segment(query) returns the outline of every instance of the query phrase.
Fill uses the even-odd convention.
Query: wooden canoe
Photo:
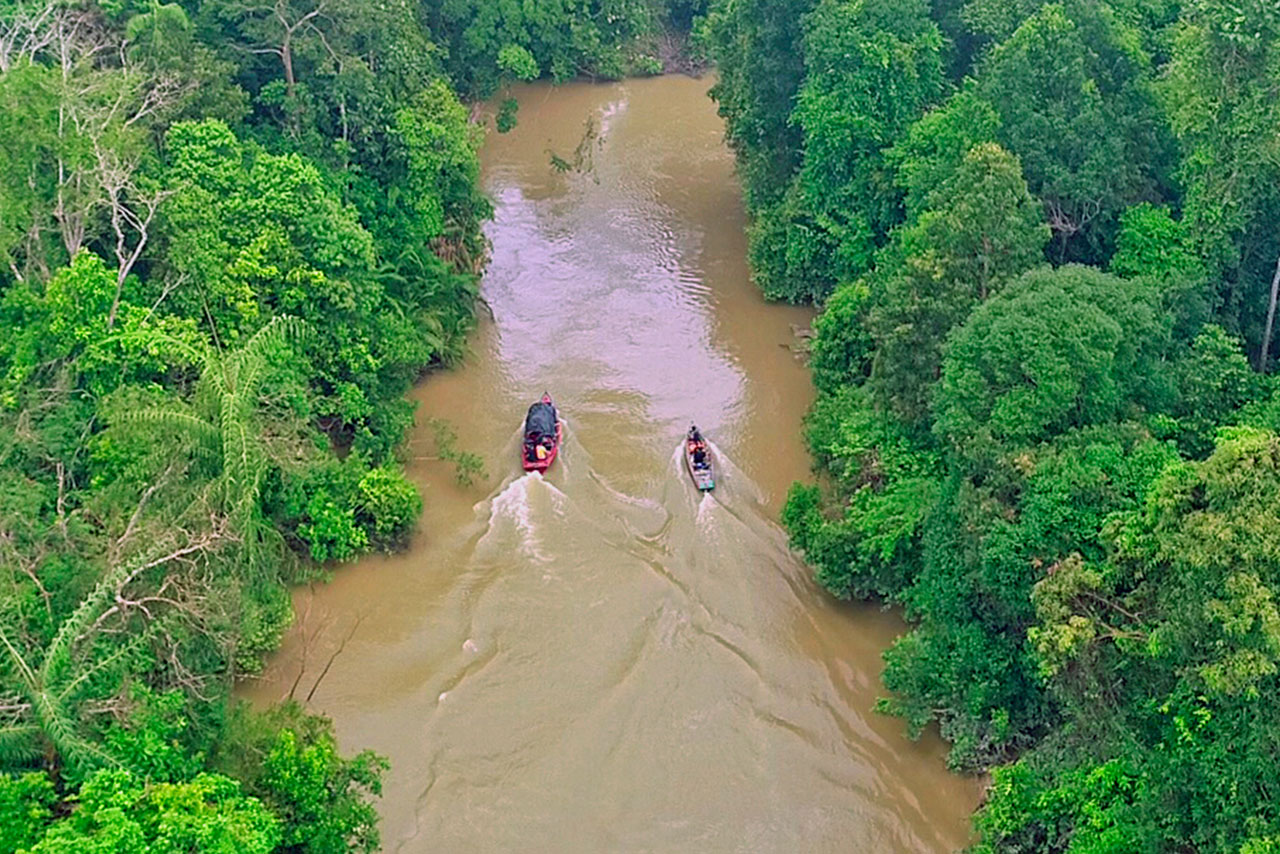
[[[695,486],[701,491],[710,491],[715,488],[715,484],[712,452],[708,443],[703,442],[704,458],[702,465],[698,465],[694,460],[694,453],[699,443],[692,440],[686,440],[684,445],[686,466]]]

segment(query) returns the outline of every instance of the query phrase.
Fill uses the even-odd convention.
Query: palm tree
[[[107,617],[120,611],[116,600],[122,588],[144,572],[208,547],[217,537],[207,537],[176,549],[158,545],[109,570],[60,626],[36,663],[34,655],[24,655],[7,632],[0,628],[1,661],[6,661],[17,682],[18,695],[4,704],[7,722],[0,724],[0,759],[7,764],[29,764],[44,760],[53,770],[64,769],[68,777],[79,780],[96,768],[119,765],[119,760],[99,745],[85,731],[82,715],[84,702],[96,695],[99,699],[118,690],[120,677],[132,658],[151,638],[151,626],[112,648],[91,643]],[[100,681],[109,679],[105,693]]]
[[[166,342],[185,351],[202,369],[192,408],[158,408],[129,413],[123,420],[169,429],[192,440],[196,452],[218,467],[214,501],[226,525],[216,524],[213,531],[182,546],[160,543],[109,569],[82,602],[60,625],[42,654],[26,653],[0,624],[0,663],[7,664],[17,694],[0,698],[0,761],[17,764],[44,761],[53,769],[62,769],[77,780],[96,768],[120,763],[85,730],[84,701],[105,698],[119,689],[119,679],[154,632],[154,622],[116,646],[94,642],[105,620],[122,612],[120,592],[142,574],[221,541],[225,527],[241,539],[245,569],[262,571],[264,546],[273,531],[258,510],[260,494],[269,459],[264,434],[257,422],[262,384],[273,357],[288,340],[302,335],[306,326],[294,317],[275,317],[235,351],[223,352],[210,347],[198,349],[172,338]]]
[[[275,532],[263,522],[258,503],[269,460],[263,433],[256,424],[263,381],[274,356],[287,342],[301,337],[307,329],[305,322],[290,316],[276,316],[236,350],[222,351],[209,346],[200,350],[173,339],[172,343],[186,351],[202,368],[192,409],[156,408],[125,414],[126,420],[151,424],[191,439],[197,455],[205,457],[217,467],[219,510],[225,515],[233,531],[240,534],[249,569],[258,569],[262,543]]]

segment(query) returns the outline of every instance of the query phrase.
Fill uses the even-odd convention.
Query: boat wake
[[[685,768],[731,768],[733,774],[767,782],[773,754],[798,767],[818,767],[837,776],[844,791],[860,785],[843,764],[832,771],[831,752],[845,750],[841,726],[812,695],[817,691],[832,708],[841,703],[830,673],[817,666],[796,669],[805,656],[788,654],[799,616],[810,608],[807,575],[768,512],[757,487],[721,448],[712,446],[718,479],[715,492],[698,492],[685,471],[681,446],[645,489],[621,489],[593,468],[589,451],[566,440],[565,454],[546,475],[512,476],[475,507],[475,530],[463,573],[435,612],[434,647],[449,650],[424,685],[424,743],[430,745],[429,760],[416,768],[420,788],[415,827],[400,850],[414,850],[409,840],[433,839],[445,848],[465,848],[464,827],[443,805],[463,806],[479,815],[495,807],[485,799],[500,791],[508,793],[501,809],[515,812],[503,826],[524,828],[533,839],[557,839],[569,831],[554,822],[567,808],[558,795],[586,775],[613,782],[609,802],[627,801],[626,782],[666,779],[666,756],[685,755]],[[689,778],[672,782],[672,799],[663,812],[676,817],[688,798],[722,798],[725,815],[741,812],[732,789]],[[752,810],[771,809],[767,785]],[[494,850],[519,847],[519,838],[497,840]],[[732,838],[739,828],[728,822],[714,832]],[[633,832],[650,825],[639,816]],[[699,734],[714,728],[716,740]]]
[[[476,545],[476,557],[482,557],[495,549],[501,550],[509,548],[514,543],[519,552],[537,563],[550,563],[553,559],[551,553],[546,550],[539,534],[538,519],[562,516],[567,509],[568,497],[538,472],[531,472],[515,479],[488,501],[486,529]]]

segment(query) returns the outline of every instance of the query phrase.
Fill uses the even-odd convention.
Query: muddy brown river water
[[[387,852],[934,852],[963,847],[978,787],[946,772],[938,740],[906,741],[901,723],[875,714],[882,651],[904,627],[892,614],[833,602],[816,588],[775,521],[789,484],[809,471],[799,427],[813,394],[806,369],[789,348],[808,311],[764,303],[747,278],[741,197],[706,80],[665,77],[616,84],[520,87],[519,127],[507,135],[491,134],[483,151],[484,183],[495,204],[492,263],[481,287],[492,312],[473,337],[472,354],[460,369],[432,376],[414,392],[421,406],[408,469],[423,491],[427,510],[409,551],[341,568],[330,583],[297,593],[299,620],[263,678],[240,691],[257,702],[312,692],[310,707],[333,718],[344,750],[372,747],[392,760],[380,808]],[[521,474],[516,453],[523,411],[545,389],[552,393],[566,422],[564,450],[547,477]],[[695,494],[676,452],[691,419],[712,439],[722,471],[714,495]],[[488,475],[469,487],[455,484],[450,465],[429,459],[435,446],[425,416],[447,418],[464,448],[482,455]]]

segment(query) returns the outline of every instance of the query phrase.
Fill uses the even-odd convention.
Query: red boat
[[[545,472],[556,459],[563,436],[563,427],[549,394],[544,393],[540,401],[530,406],[525,422],[521,457],[523,470]]]

